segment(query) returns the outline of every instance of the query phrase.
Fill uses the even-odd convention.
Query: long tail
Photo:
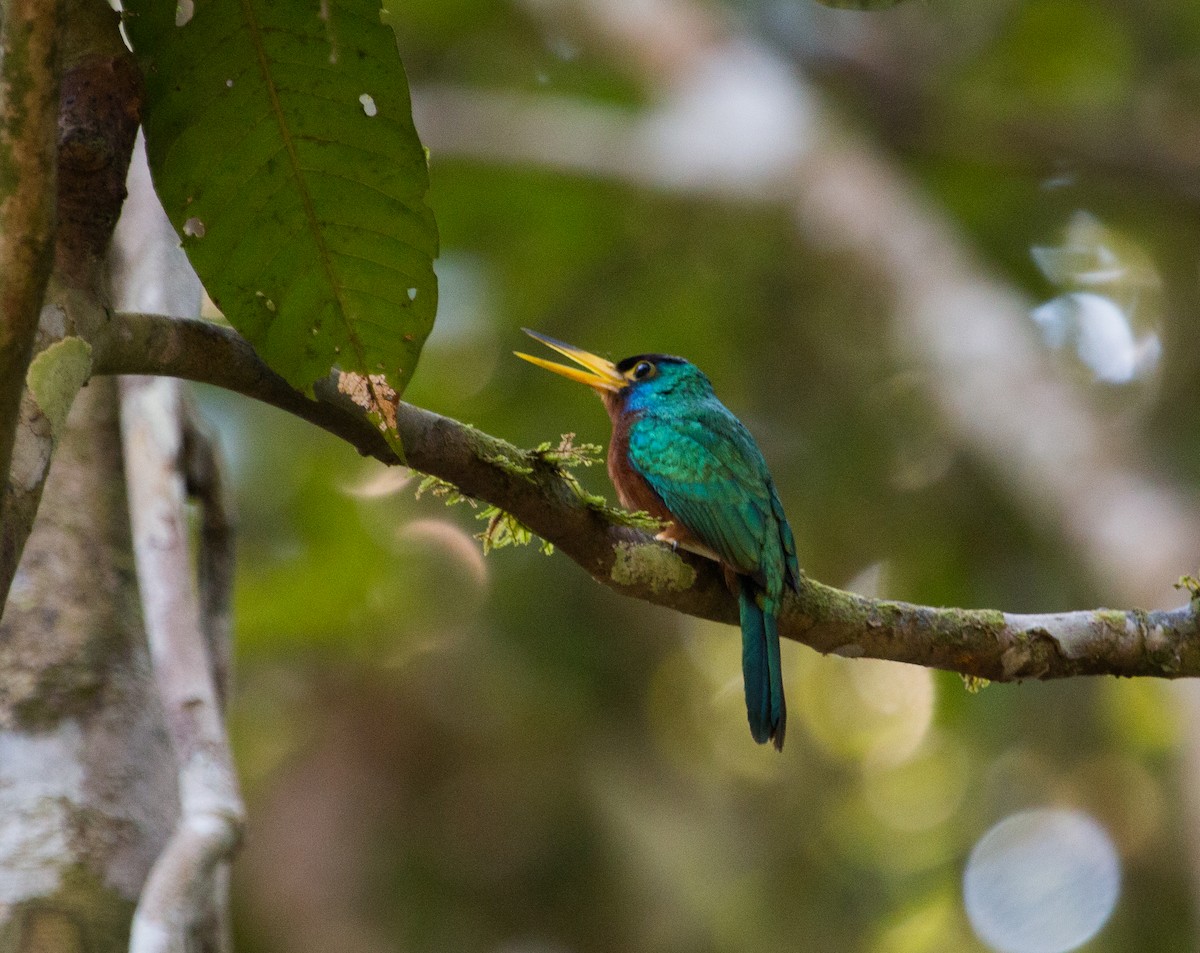
[[[764,599],[764,606],[760,608],[757,599],[757,587],[748,577],[742,577],[739,598],[740,617],[743,642],[743,675],[748,718],[752,736],[760,744],[773,740],[776,750],[782,750],[786,725],[786,707],[783,690],[776,609],[771,600]]]

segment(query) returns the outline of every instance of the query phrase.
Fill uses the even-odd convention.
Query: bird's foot
[[[668,531],[664,531],[656,534],[655,538],[657,541],[668,542],[671,546],[673,553],[677,553],[679,548],[679,540],[668,534]]]
[[[680,549],[684,550],[714,561],[720,562],[721,558],[715,551],[692,539],[679,539],[670,528],[659,533],[654,538],[659,541],[670,543],[673,552],[677,554]]]

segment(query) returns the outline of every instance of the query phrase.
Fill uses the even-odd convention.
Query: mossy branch
[[[1194,602],[1173,611],[1096,610],[1047,615],[1020,615],[991,610],[936,608],[869,599],[806,579],[799,593],[787,598],[781,617],[781,634],[827,653],[894,660],[957,672],[975,679],[1007,681],[1101,674],[1168,677],[1200,675],[1200,650]],[[577,562],[597,580],[617,592],[703,618],[736,624],[737,607],[715,562],[658,542],[625,515],[585,494],[548,445],[525,451],[466,424],[399,402],[395,420],[411,467],[453,485],[460,493],[494,505]],[[399,462],[375,425],[330,380],[318,383],[315,400],[304,397],[266,367],[233,330],[207,322],[141,314],[118,314],[103,341],[94,342],[96,373],[171,375],[220,386],[282,408],[340,437],[362,453],[393,465]]]

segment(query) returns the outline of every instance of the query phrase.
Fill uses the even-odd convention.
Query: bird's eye
[[[631,377],[635,380],[643,380],[648,378],[653,375],[655,369],[653,364],[648,361],[640,361],[634,366]]]

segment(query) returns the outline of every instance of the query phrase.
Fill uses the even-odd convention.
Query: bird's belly
[[[670,542],[709,558],[720,561],[720,557],[673,516],[662,500],[642,476],[629,463],[627,454],[615,439],[607,457],[607,469],[622,506],[634,512],[643,511],[668,524],[666,528],[656,535],[658,539]]]
[[[609,475],[622,506],[632,511],[644,511],[658,519],[674,523],[673,518],[663,502],[641,475],[637,473],[629,463],[626,454],[614,453],[610,450],[607,462]]]

